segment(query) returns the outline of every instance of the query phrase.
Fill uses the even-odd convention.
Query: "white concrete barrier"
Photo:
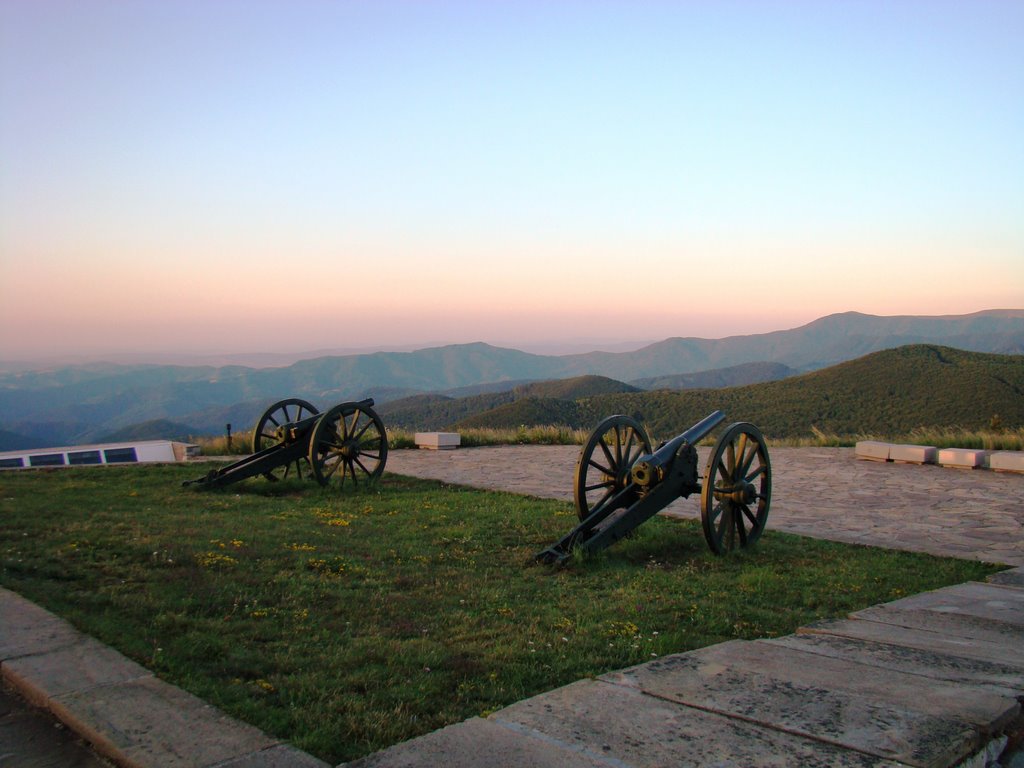
[[[438,432],[416,432],[414,438],[415,442],[418,447],[422,449],[439,450],[451,450],[459,447],[461,443],[461,437],[458,433]]]
[[[996,471],[1015,472],[1024,473],[1024,452],[1020,451],[998,451],[989,454],[989,468]]]
[[[936,462],[938,448],[931,446],[924,446],[904,444],[899,444],[890,446],[889,460],[901,463],[932,464]]]
[[[988,451],[972,449],[952,448],[947,448],[939,450],[937,462],[942,466],[974,469],[984,466]]]
[[[857,458],[876,461],[890,461],[891,444],[877,441],[860,441],[856,443],[855,454]]]

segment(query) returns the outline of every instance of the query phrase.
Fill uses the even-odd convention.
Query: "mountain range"
[[[425,393],[499,393],[535,381],[598,375],[627,383],[635,389],[737,386],[824,368],[881,350],[913,344],[937,344],[962,350],[1017,355],[1024,353],[1024,310],[991,310],[967,315],[882,317],[850,312],[825,317],[795,329],[719,339],[671,338],[634,351],[548,356],[476,343],[444,346],[408,352],[388,352],[315,358],[283,367],[128,365],[98,363],[0,375],[0,446],[4,449],[89,442],[144,422],[162,419],[201,434],[222,434],[226,422],[246,430],[270,402],[287,397],[303,397],[324,409],[342,401],[372,396],[379,404]]]

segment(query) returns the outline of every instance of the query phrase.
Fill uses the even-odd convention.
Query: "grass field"
[[[756,547],[724,559],[711,555],[696,523],[656,518],[605,554],[558,570],[534,564],[531,557],[572,527],[576,518],[569,504],[473,490],[388,475],[377,485],[340,493],[309,484],[253,480],[223,491],[205,492],[180,486],[208,468],[192,465],[72,469],[0,473],[0,581],[175,683],[239,718],[335,764],[584,677],[729,639],[780,635],[808,622],[921,591],[984,576],[998,569],[985,564],[810,540],[768,530]]]

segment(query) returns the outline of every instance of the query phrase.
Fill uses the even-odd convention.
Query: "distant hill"
[[[0,430],[0,451],[30,450],[30,449],[47,447],[47,443],[44,441],[6,430]]]
[[[784,379],[799,372],[781,363],[755,362],[715,370],[655,377],[636,380],[629,382],[643,390],[668,389],[695,389],[731,387]]]
[[[536,397],[530,396],[500,406],[488,411],[468,417],[452,425],[454,430],[477,428],[517,429],[522,426],[553,425],[575,426],[580,420],[580,407],[576,402],[562,399]]]
[[[636,387],[601,376],[583,376],[564,380],[538,382],[517,386],[507,391],[488,393],[462,398],[455,398],[439,395],[421,395],[383,404],[377,409],[386,424],[394,428],[424,431],[443,430],[456,425],[471,426],[478,415],[498,411],[500,415],[493,417],[503,423],[508,419],[521,418],[527,419],[540,418],[541,410],[532,406],[519,417],[510,415],[528,407],[524,404],[517,408],[509,407],[523,401],[574,401],[578,399],[613,393],[639,392]],[[515,426],[522,424],[561,423],[557,422],[517,421]],[[557,411],[549,407],[546,412],[552,415]]]
[[[810,435],[814,427],[839,434],[903,435],[918,427],[979,429],[987,427],[996,414],[1006,428],[1024,427],[1024,356],[974,353],[933,345],[912,345],[874,353],[854,361],[778,381],[717,390],[667,391],[605,396],[589,400],[580,413],[581,425],[590,428],[606,415],[623,412],[641,419],[660,439],[676,434],[717,408],[724,411],[729,421],[750,421],[774,438]]]
[[[672,338],[634,351],[545,356],[480,344],[462,344],[408,352],[384,352],[312,359],[277,368],[96,364],[0,374],[0,428],[50,445],[80,443],[134,424],[163,419],[219,433],[228,420],[240,430],[249,427],[228,416],[241,403],[253,403],[246,413],[258,415],[270,403],[286,397],[302,397],[322,408],[372,395],[379,405],[409,395],[514,381],[543,381],[598,375],[623,382],[721,369],[762,361],[803,371],[812,370],[906,344],[935,344],[967,350],[1013,354],[1024,353],[1024,310],[993,310],[969,315],[938,317],[879,317],[854,313],[831,315],[796,329],[721,339]]]
[[[197,434],[194,428],[184,424],[174,422],[164,419],[156,419],[127,427],[101,436],[96,441],[101,443],[133,441],[140,440],[169,440],[186,441],[191,436]]]

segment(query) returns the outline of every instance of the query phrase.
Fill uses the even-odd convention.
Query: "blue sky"
[[[583,339],[606,342],[685,336],[717,337],[792,327],[832,312],[855,310],[879,314],[956,314],[997,307],[1024,307],[1024,2],[197,2],[1,1],[0,6],[0,359],[76,353],[273,351],[480,340],[525,346]]]

